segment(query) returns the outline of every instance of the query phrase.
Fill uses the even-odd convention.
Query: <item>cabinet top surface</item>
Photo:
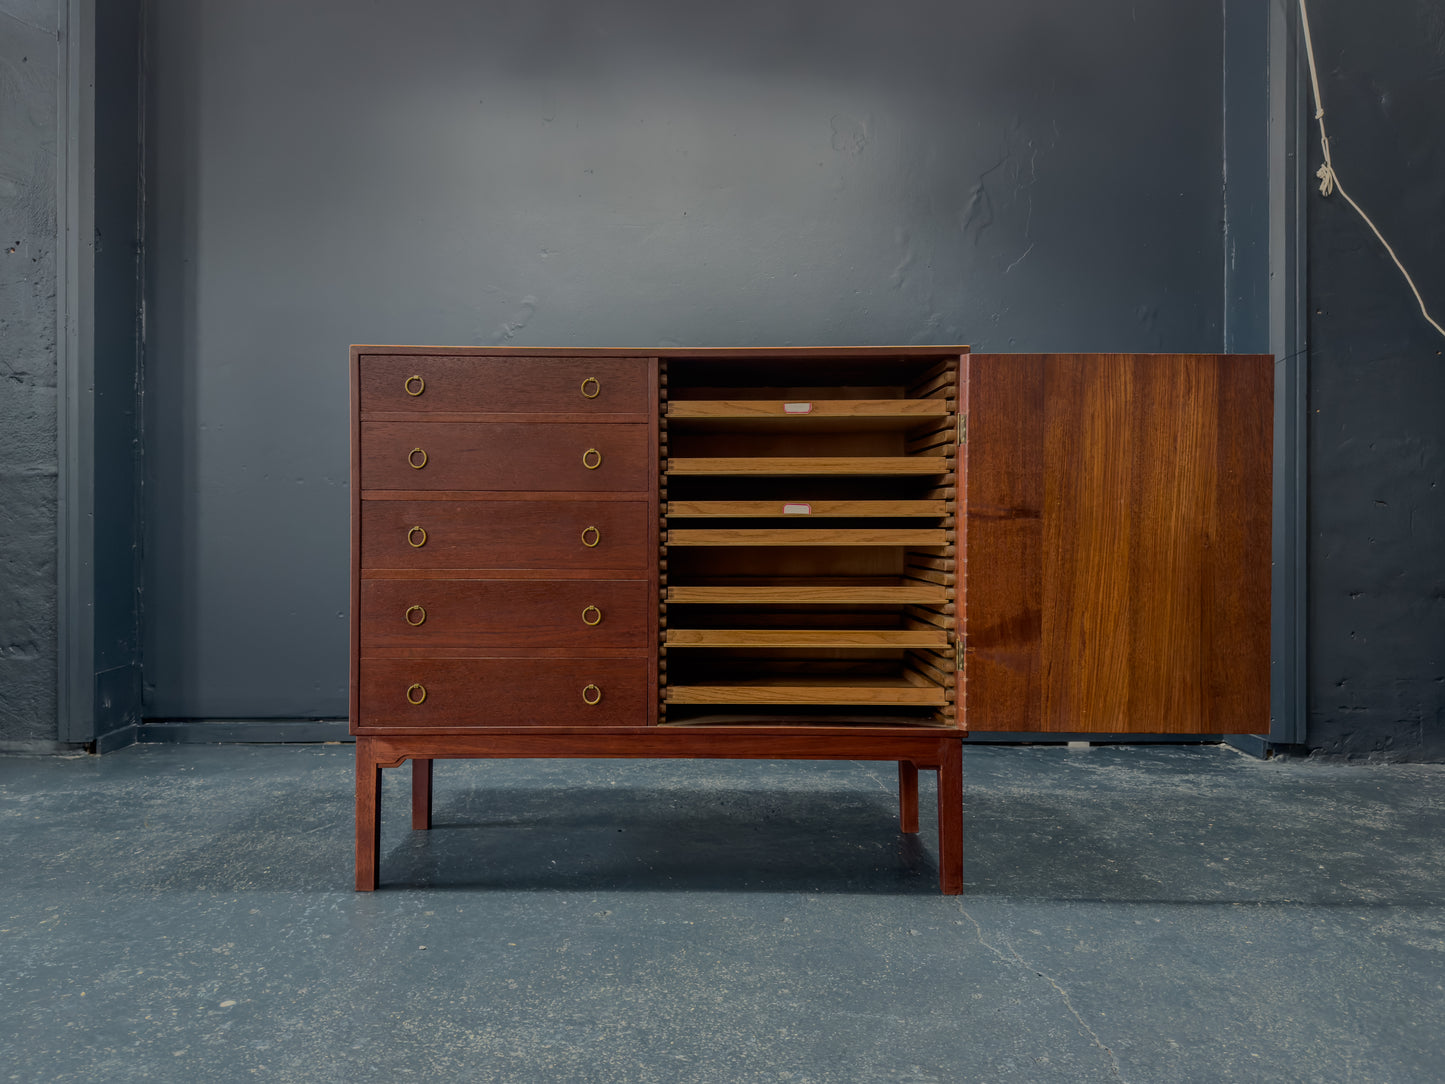
[[[721,347],[679,348],[560,348],[532,347],[357,344],[350,347],[353,357],[364,355],[427,355],[436,354],[486,356],[717,358],[777,358],[899,357],[920,358],[953,356],[970,352],[967,345],[756,347],[729,348]]]

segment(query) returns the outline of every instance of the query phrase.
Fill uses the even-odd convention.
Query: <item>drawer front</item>
[[[361,569],[582,569],[648,570],[656,544],[656,525],[650,523],[647,501],[391,501],[363,501],[361,505]]]
[[[502,413],[650,413],[652,409],[648,386],[649,358],[418,356],[363,355],[359,362],[360,409],[364,411],[444,411]]]
[[[361,483],[363,490],[639,492],[651,489],[649,426],[642,424],[575,424],[435,422],[363,422],[361,429]]]
[[[641,726],[647,723],[648,662],[644,659],[505,659],[365,659],[361,665],[359,685],[360,728],[376,727],[399,728],[573,726]]]
[[[590,648],[629,648],[644,653],[649,647],[649,601],[655,602],[646,580],[387,580],[364,580],[361,586],[361,646],[364,651],[415,648],[566,648],[584,652]]]

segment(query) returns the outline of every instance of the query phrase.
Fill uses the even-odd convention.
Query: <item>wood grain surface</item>
[[[361,485],[363,490],[602,491],[649,493],[654,483],[649,471],[650,424],[570,424],[502,423],[484,424],[421,421],[411,422],[361,422]],[[586,467],[583,456],[594,449],[601,458],[594,470]],[[418,469],[410,464],[423,461],[417,450],[425,453],[424,465]]]
[[[974,355],[970,359],[967,519],[967,711],[970,730],[1123,733],[1265,733],[1269,726],[1270,501],[1273,365],[1263,356],[1133,355]]]
[[[670,546],[886,546],[902,545],[943,546],[948,540],[948,532],[941,530],[898,528],[829,528],[818,526],[797,528],[675,529],[667,531],[666,544]]]
[[[665,643],[670,647],[788,647],[847,648],[900,647],[947,647],[948,635],[945,630],[909,629],[828,628],[822,629],[678,629],[668,628]]]
[[[655,555],[655,522],[651,519],[647,501],[367,501],[360,502],[360,565],[362,569],[539,569],[554,568],[646,570]]]
[[[632,648],[649,655],[652,649],[650,612],[655,606],[655,595],[648,580],[364,579],[361,588],[361,647],[364,655],[395,649],[487,648],[556,648],[583,651],[598,648]]]
[[[824,499],[811,501],[699,500],[673,500],[668,503],[666,513],[670,518],[772,518],[783,517],[797,521],[820,518],[848,517],[925,518],[943,517],[948,513],[948,502],[944,500],[852,500]]]
[[[359,361],[360,409],[363,413],[375,411],[525,413],[618,413],[645,416],[654,410],[648,395],[649,358],[579,358],[575,357],[459,356],[448,354],[427,355],[363,355]]]
[[[944,456],[832,456],[810,457],[735,456],[731,457],[677,457],[668,459],[667,475],[677,475],[846,476],[924,475],[949,473],[952,469],[952,462]]]
[[[786,584],[771,586],[701,586],[674,585],[667,588],[667,602],[674,603],[714,604],[735,604],[755,603],[845,605],[928,603],[943,604],[947,602],[946,587],[920,584],[915,586],[815,586]]]
[[[928,706],[945,704],[944,690],[938,686],[914,684],[901,679],[869,678],[826,680],[760,676],[752,679],[669,685],[666,695],[668,704],[855,705]]]
[[[792,403],[785,400],[674,400],[667,405],[668,420],[693,419],[735,419],[782,418],[795,419],[805,424],[808,419],[894,417],[924,421],[931,417],[939,417],[948,415],[948,404],[941,400],[816,398]],[[799,412],[803,404],[809,408],[806,412]]]
[[[505,727],[557,726],[561,719],[575,726],[633,726],[646,720],[651,692],[646,659],[547,658],[459,659],[396,659],[367,657],[360,678],[360,728]],[[588,685],[600,690],[601,700],[591,706],[582,699]],[[420,704],[408,703],[407,694],[414,685],[426,690]]]

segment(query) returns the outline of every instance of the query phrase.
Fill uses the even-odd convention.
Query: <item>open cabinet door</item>
[[[1261,734],[1269,732],[1272,423],[1273,359],[1260,355],[972,355],[960,389],[967,396],[965,642],[964,698],[969,732]]]

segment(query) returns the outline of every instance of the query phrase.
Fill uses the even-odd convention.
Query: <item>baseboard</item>
[[[1112,744],[1218,744],[1229,739],[1220,734],[1192,734],[1170,733],[1147,734],[1121,733],[1003,732],[972,731],[968,733],[965,744],[995,743],[1000,744],[1051,744],[1084,743],[1093,745]]]
[[[353,741],[347,719],[330,720],[160,720],[143,722],[136,727],[136,741],[143,743],[173,743],[196,744],[229,743],[312,743]]]
[[[1279,753],[1289,753],[1294,747],[1274,742],[1262,735],[1228,735],[1223,739],[1225,744],[1244,754],[1261,759],[1268,759]]]
[[[139,740],[137,736],[138,725],[133,724],[120,727],[96,738],[93,744],[92,751],[98,755],[104,755],[132,745]]]
[[[86,756],[87,750],[85,744],[45,740],[0,740],[0,756]]]

